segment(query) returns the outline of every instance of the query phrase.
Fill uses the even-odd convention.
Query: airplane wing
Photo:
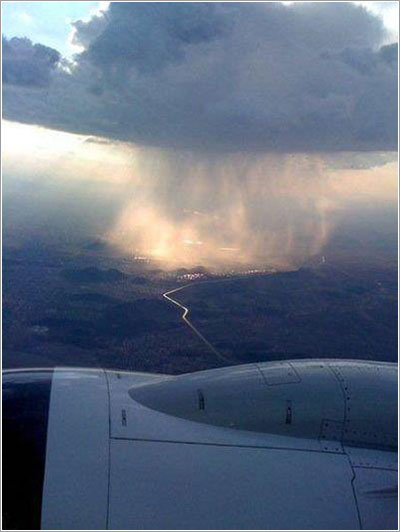
[[[144,530],[149,529],[278,529],[283,530],[334,529],[397,529],[397,364],[335,360],[302,360],[243,365],[199,372],[173,377],[169,376],[101,370],[60,368],[53,371],[3,372],[3,462],[9,465],[3,476],[4,508],[3,525],[12,524],[11,528]],[[23,482],[27,472],[37,480],[29,485]],[[19,453],[31,449],[20,464]],[[21,500],[33,501],[29,509]]]

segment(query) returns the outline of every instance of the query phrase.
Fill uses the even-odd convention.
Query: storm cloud
[[[361,7],[350,3],[328,3],[288,5],[276,3],[112,3],[104,13],[74,24],[74,42],[84,48],[69,68],[59,68],[49,76],[58,60],[57,56],[34,52],[29,57],[31,72],[43,72],[43,76],[32,75],[29,83],[18,73],[23,62],[20,54],[5,49],[3,114],[6,119],[39,124],[58,129],[170,149],[228,152],[246,152],[263,151],[288,152],[380,150],[397,149],[397,43],[387,45],[387,36],[381,20]],[[47,84],[45,91],[36,89]]]
[[[9,40],[3,37],[2,42],[2,69],[3,83],[7,84],[24,86],[29,87],[47,87],[50,82],[50,77],[60,60],[60,55],[56,50],[40,44],[33,45],[29,39],[15,37]]]

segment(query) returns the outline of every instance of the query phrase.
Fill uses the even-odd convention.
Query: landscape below
[[[3,254],[3,368],[57,366],[99,367],[176,374],[233,364],[283,359],[323,357],[397,361],[397,263],[393,252],[373,259],[345,252],[321,255],[291,271],[275,272],[266,265],[260,272],[243,269],[222,274],[202,268],[164,270],[159,263],[145,258],[118,257],[100,243],[90,241],[70,248],[40,245],[5,246]],[[162,297],[165,292],[188,284],[173,297],[190,310],[188,318],[227,361],[218,358],[181,319],[182,310]]]

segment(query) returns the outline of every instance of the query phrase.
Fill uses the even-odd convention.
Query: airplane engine
[[[397,365],[379,362],[326,359],[312,359],[241,365],[175,376],[94,369],[66,368],[4,371],[3,379],[3,529],[108,529],[125,530],[162,529],[393,529],[397,527]]]

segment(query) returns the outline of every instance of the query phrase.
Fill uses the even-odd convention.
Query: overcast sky
[[[10,120],[41,125],[60,130],[170,149],[227,152],[269,152],[356,151],[395,150],[397,145],[397,46],[391,22],[398,2],[375,2],[366,9],[363,2],[323,3],[174,3],[4,2],[3,7],[3,117]]]

